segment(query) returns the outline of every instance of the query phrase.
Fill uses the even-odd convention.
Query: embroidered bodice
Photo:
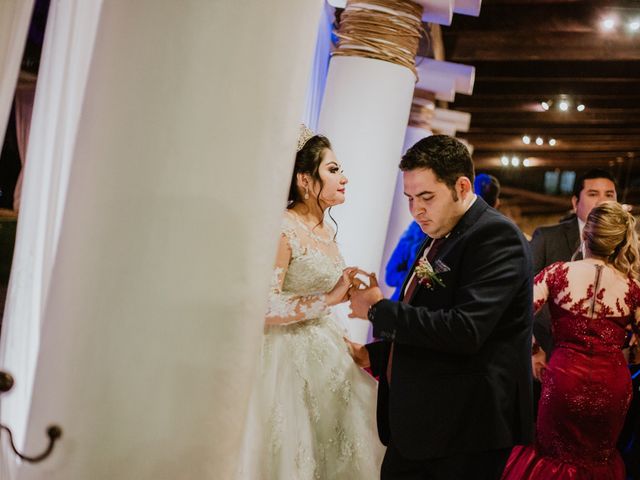
[[[271,285],[268,310],[266,316],[266,323],[270,325],[277,324],[287,324],[317,318],[325,315],[330,311],[325,299],[325,294],[331,290],[339,279],[344,268],[344,263],[329,226],[329,235],[323,235],[307,225],[293,212],[287,211],[284,216],[281,233],[281,242],[284,242],[289,253],[288,258],[282,260],[280,256],[275,268]]]
[[[548,301],[552,316],[552,330],[557,346],[573,346],[574,348],[593,349],[604,351],[619,351],[623,344],[627,333],[625,329],[630,322],[640,318],[640,286],[637,281],[626,277],[611,267],[588,260],[568,263],[558,262],[546,268],[537,275],[534,282],[534,303],[536,311],[540,309],[544,303]]]

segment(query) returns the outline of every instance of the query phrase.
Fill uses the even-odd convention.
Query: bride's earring
[[[304,199],[307,200],[309,199],[308,186],[305,186],[305,192]]]

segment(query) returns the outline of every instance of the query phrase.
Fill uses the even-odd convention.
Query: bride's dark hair
[[[322,209],[320,202],[320,196],[324,187],[324,183],[318,172],[326,150],[332,150],[331,142],[325,137],[321,135],[313,135],[304,145],[301,149],[297,152],[289,191],[287,209],[292,209],[295,205],[304,203],[302,194],[297,184],[297,174],[308,174],[314,181],[319,183],[320,189],[316,197],[316,204]],[[337,232],[337,224],[331,215],[331,207],[328,212],[330,217],[336,226],[336,234]],[[322,221],[316,226],[322,225]]]

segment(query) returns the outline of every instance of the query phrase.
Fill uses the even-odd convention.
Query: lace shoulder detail
[[[558,307],[576,316],[601,319],[628,316],[629,312],[635,309],[634,304],[640,306],[640,288],[638,283],[631,279],[627,279],[612,267],[587,260],[581,260],[574,262],[557,262],[544,269],[536,277],[534,283],[534,296],[537,308],[542,297],[546,297]]]
[[[640,307],[640,283],[636,280],[630,277],[629,278],[629,285],[628,290],[625,296],[625,302],[628,307],[633,311]]]
[[[281,235],[286,238],[291,249],[293,257],[298,257],[304,253],[301,243],[299,232],[298,233],[299,225],[294,218],[293,219],[290,213],[285,213],[282,222],[281,231]]]
[[[548,286],[550,295],[557,298],[561,293],[566,290],[569,284],[567,276],[569,268],[564,262],[556,262],[543,270],[545,273],[545,281]],[[565,303],[570,299],[563,299],[558,303]]]
[[[560,293],[568,286],[567,275],[568,268],[564,262],[556,262],[546,267],[537,274],[534,279],[534,311],[538,312],[547,301],[549,297],[553,297]]]

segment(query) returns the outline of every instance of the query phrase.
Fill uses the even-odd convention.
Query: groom
[[[378,395],[378,427],[380,438],[388,447],[382,466],[381,479],[478,480],[500,479],[512,445],[530,443],[532,434],[531,364],[532,296],[532,263],[527,241],[514,224],[473,193],[474,168],[467,148],[456,139],[443,135],[434,135],[418,142],[403,156],[400,166],[411,213],[429,238],[423,245],[402,289],[400,301],[385,300],[372,274],[371,286],[351,289],[351,317],[367,319],[373,324],[373,336],[382,340],[363,346],[350,343],[352,356],[360,367],[369,367],[380,380]],[[427,259],[434,270],[430,272],[426,261],[415,271],[421,259]]]

